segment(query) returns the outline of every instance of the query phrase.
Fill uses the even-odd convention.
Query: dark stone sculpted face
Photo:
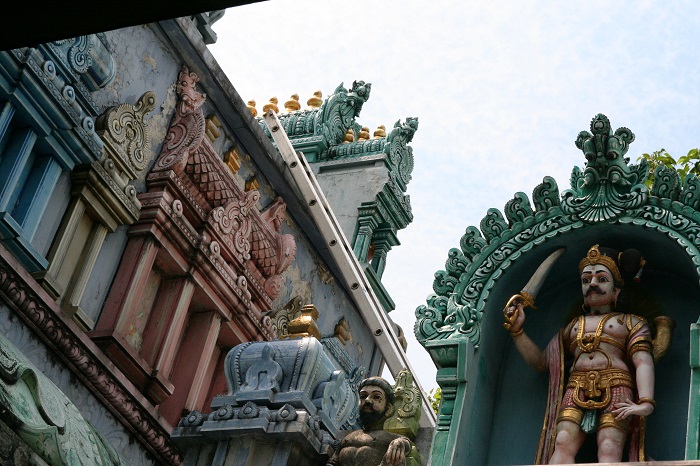
[[[386,401],[386,395],[384,391],[381,387],[374,385],[364,385],[360,391],[359,414],[363,426],[368,427],[382,420],[390,407]]]

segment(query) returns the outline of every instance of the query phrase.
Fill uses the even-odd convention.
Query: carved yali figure
[[[537,458],[537,464],[566,464],[575,462],[575,457],[588,433],[596,433],[599,462],[621,462],[625,444],[629,436],[629,461],[644,461],[644,418],[654,412],[654,355],[663,353],[666,348],[654,347],[660,340],[665,340],[661,346],[669,346],[672,321],[666,318],[656,318],[657,338],[653,345],[650,327],[646,320],[623,309],[627,298],[623,290],[625,280],[638,280],[645,262],[638,251],[630,249],[621,253],[594,245],[579,264],[582,291],[584,296],[583,315],[574,319],[560,331],[543,352],[522,330],[525,319],[524,307],[533,305],[534,298],[531,294],[522,293],[511,298],[504,311],[506,320],[505,326],[512,335],[516,348],[528,365],[538,370],[550,372],[549,400]],[[572,359],[566,382],[564,362],[565,356]]]
[[[360,382],[360,395],[359,410],[363,429],[353,431],[344,437],[334,455],[326,464],[334,466],[397,466],[404,465],[412,447],[411,441],[406,437],[383,430],[385,420],[393,414],[394,393],[390,384],[384,379],[380,377],[370,377]]]

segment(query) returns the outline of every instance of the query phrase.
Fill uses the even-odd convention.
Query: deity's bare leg
[[[566,420],[561,420],[557,425],[557,432],[555,440],[555,449],[549,464],[571,464],[575,463],[575,457],[584,442],[586,434],[584,433],[579,424]]]
[[[626,436],[625,432],[615,427],[604,427],[599,430],[597,434],[598,457],[599,463],[613,463],[622,461],[623,449],[625,444]]]

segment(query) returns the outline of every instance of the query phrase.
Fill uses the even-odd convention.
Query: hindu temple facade
[[[176,465],[196,461],[220,461],[223,450],[246,448],[262,438],[261,451],[273,446],[271,456],[255,464],[317,464],[329,455],[340,433],[357,425],[357,383],[366,375],[377,375],[387,364],[412,402],[396,425],[411,424],[415,436],[421,411],[423,427],[434,425],[432,412],[398,372],[409,365],[395,325],[388,315],[394,304],[380,283],[388,250],[398,244],[396,232],[411,222],[410,203],[405,193],[414,159],[409,144],[418,124],[411,117],[387,133],[367,138],[356,120],[372,86],[359,82],[310,103],[308,109],[287,109],[278,115],[295,149],[302,151],[318,175],[319,195],[341,221],[327,232],[288,171],[265,123],[253,115],[205,47],[215,38],[208,21],[218,18],[201,15],[0,52],[0,405],[1,451],[11,464]],[[330,185],[365,177],[373,169],[372,182],[343,203],[324,194]],[[335,245],[353,252],[345,257],[333,253]]]

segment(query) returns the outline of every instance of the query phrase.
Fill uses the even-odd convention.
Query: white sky
[[[390,314],[410,338],[408,353],[425,389],[437,387],[433,362],[413,337],[414,311],[432,291],[433,274],[444,266],[449,248],[456,247],[467,226],[477,226],[489,207],[502,208],[517,190],[530,194],[546,174],[555,178],[561,191],[569,188],[569,175],[574,165],[584,166],[584,156],[573,144],[579,131],[587,130],[593,115],[604,112],[610,119],[613,129],[626,125],[637,135],[628,154],[633,161],[642,153],[664,148],[677,157],[698,146],[696,135],[700,119],[700,54],[697,30],[700,2],[515,0],[509,1],[388,1],[276,0],[230,9],[214,27],[219,39],[210,49],[244,100],[256,99],[259,111],[272,95],[282,103],[297,92],[303,105],[317,88],[327,97],[342,81],[348,88],[354,79],[372,82],[372,93],[357,122],[374,130],[380,123],[390,129],[399,118],[417,116],[421,125],[413,141],[415,167],[409,188],[415,221],[398,235],[402,245],[391,250],[383,280],[398,308]]]

